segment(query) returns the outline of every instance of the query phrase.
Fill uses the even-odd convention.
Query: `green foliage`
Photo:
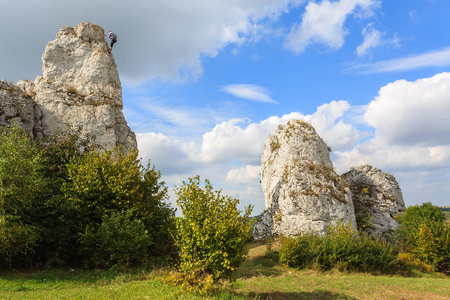
[[[357,235],[351,225],[338,224],[334,227],[328,227],[329,234],[325,236],[321,236],[310,234],[294,237],[282,237],[282,241],[280,253],[280,261],[285,264],[291,267],[308,268],[315,268],[321,270],[329,270],[333,268],[349,271],[393,273],[402,269],[402,265],[397,259],[398,251],[393,245],[381,240],[375,240],[365,234],[361,233]]]
[[[422,203],[424,204],[408,207],[402,215],[398,218],[398,222],[403,226],[397,231],[397,236],[403,251],[410,253],[416,258],[431,266],[431,271],[440,271],[446,273],[450,273],[450,228],[445,222],[445,214],[436,206],[434,206],[430,203]]]
[[[63,184],[62,190],[70,206],[74,207],[80,222],[78,232],[82,233],[80,240],[85,246],[83,253],[84,261],[88,264],[96,259],[100,253],[109,253],[108,258],[103,257],[98,263],[109,266],[107,259],[112,259],[112,263],[123,265],[125,260],[129,263],[141,264],[150,255],[164,255],[170,247],[170,234],[174,212],[167,202],[167,189],[163,182],[159,182],[161,174],[149,165],[145,168],[141,165],[137,150],[127,152],[117,148],[112,151],[105,151],[101,153],[92,151],[73,161],[67,165],[69,181]],[[125,227],[139,230],[139,238],[128,242],[123,241],[123,247],[129,247],[129,249],[122,249],[123,253],[131,254],[127,259],[115,256],[120,255],[107,234],[116,230],[124,230],[120,234],[128,235],[128,231]],[[123,228],[113,228],[109,226],[113,220],[123,222]],[[117,215],[118,212],[126,212],[124,216]],[[146,245],[146,251],[142,251],[142,245]],[[150,240],[155,241],[150,248]],[[141,253],[141,257],[136,257],[137,253]],[[138,244],[140,250],[135,250]]]
[[[152,243],[151,237],[149,232],[142,221],[133,217],[133,211],[130,210],[118,213],[114,212],[110,216],[106,215],[96,232],[93,228],[87,227],[85,232],[79,235],[82,246],[82,251],[86,257],[91,258],[86,260],[87,265],[92,267],[111,267],[115,266],[119,267],[134,266],[142,266],[147,263],[148,255],[148,250]]]
[[[160,180],[161,174],[149,165],[145,169],[138,158],[137,150],[128,152],[117,149],[100,153],[96,151],[96,147],[92,137],[81,137],[81,129],[61,132],[44,141],[34,141],[27,132],[15,126],[0,129],[0,218],[1,222],[0,267],[27,265],[49,266],[60,265],[77,265],[84,261],[88,263],[99,253],[107,253],[108,262],[102,261],[98,263],[106,266],[113,265],[142,264],[150,256],[163,256],[173,248],[170,233],[174,226],[173,218],[174,212],[167,203],[167,189]],[[130,248],[120,249],[107,232],[127,235],[127,230],[137,230],[132,241],[121,241]],[[91,254],[81,251],[81,241],[86,242],[82,236],[88,232],[97,239]],[[111,225],[113,219],[124,226],[114,229]],[[122,255],[122,250],[130,255],[125,259]]]
[[[13,262],[17,265],[18,264],[23,265],[27,263],[28,253],[33,253],[38,237],[36,229],[31,226],[22,224],[19,222],[15,222],[10,218],[0,217],[0,269],[3,267],[11,267]]]
[[[4,127],[0,129],[0,213],[6,215],[18,215],[29,207],[47,192],[47,182],[43,174],[45,163],[45,159],[41,150],[36,145],[26,131],[14,125],[11,127]]]
[[[208,290],[220,279],[232,279],[232,275],[236,268],[244,261],[247,251],[245,244],[251,233],[251,222],[250,215],[252,207],[248,205],[243,216],[237,207],[239,200],[226,196],[222,196],[219,191],[214,191],[209,181],[205,179],[205,186],[203,190],[200,186],[200,177],[189,178],[189,183],[183,182],[183,186],[177,189],[177,203],[184,217],[177,219],[175,241],[179,249],[180,262],[178,268],[181,275],[181,282],[187,285],[199,286],[202,290]]]

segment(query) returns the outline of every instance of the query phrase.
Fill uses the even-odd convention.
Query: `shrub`
[[[400,243],[402,250],[407,253],[411,253],[415,258],[419,259],[424,263],[431,266],[431,271],[440,271],[446,273],[450,273],[450,228],[445,222],[445,214],[436,206],[434,206],[430,203],[424,203],[420,207],[419,205],[408,207],[398,220],[402,226],[397,232],[397,237]]]
[[[26,265],[29,259],[28,254],[33,253],[36,246],[38,235],[35,228],[31,226],[22,224],[10,218],[0,217],[0,269],[3,267],[7,267],[11,268],[13,263],[17,266],[22,266]]]
[[[209,181],[205,179],[205,186],[203,190],[200,186],[200,177],[189,178],[189,183],[183,182],[183,186],[177,189],[177,203],[181,210],[183,218],[177,218],[175,240],[179,250],[180,261],[178,268],[181,275],[181,282],[187,285],[197,286],[201,289],[206,290],[210,289],[214,283],[221,279],[232,279],[232,275],[235,270],[243,261],[247,253],[245,245],[251,233],[250,218],[252,207],[248,205],[243,216],[237,207],[239,200],[226,196],[222,196],[219,191],[214,191]]]
[[[92,151],[73,161],[67,167],[69,180],[63,184],[62,189],[69,206],[74,207],[78,218],[78,232],[82,233],[79,241],[92,251],[82,251],[84,262],[89,265],[100,253],[108,253],[110,258],[115,255],[119,255],[107,233],[119,229],[110,227],[112,220],[120,221],[129,228],[140,229],[141,245],[148,245],[144,254],[141,248],[138,252],[142,254],[140,258],[133,257],[136,239],[128,244],[124,242],[123,246],[129,245],[130,249],[121,249],[125,252],[129,253],[128,262],[141,263],[147,255],[160,256],[165,254],[170,247],[170,233],[173,222],[174,211],[167,202],[167,189],[163,182],[159,182],[161,173],[148,165],[145,169],[138,158],[137,150],[124,151],[119,148],[109,151],[100,152]],[[111,262],[123,265],[125,259],[116,257]],[[116,214],[121,212],[128,212],[122,216]],[[102,260],[103,266],[111,264]],[[93,238],[97,243],[89,243]],[[150,248],[149,240],[153,241]],[[126,234],[127,230],[126,230],[120,234]]]
[[[86,265],[90,267],[115,267],[140,266],[146,265],[148,261],[148,249],[152,244],[152,240],[149,232],[142,221],[135,218],[132,209],[125,212],[113,212],[110,216],[106,215],[98,229],[87,227],[85,232],[79,235],[82,246],[82,252],[90,259],[86,259]]]
[[[328,227],[328,236],[320,236],[312,234],[308,234],[296,237],[282,237],[282,241],[280,253],[280,261],[285,264],[291,267],[308,268],[316,268],[320,270],[329,270],[333,268],[337,268],[341,270],[367,272],[373,272],[392,273],[401,270],[402,265],[397,259],[398,252],[395,247],[382,240],[375,240],[365,234],[356,235],[355,231],[351,225],[338,224],[334,227]]]

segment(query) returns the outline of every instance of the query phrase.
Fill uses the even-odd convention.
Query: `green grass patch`
[[[400,299],[448,299],[448,292],[450,288],[450,278],[440,274],[425,274],[418,271],[413,273],[411,277],[389,276],[378,276],[362,273],[345,273],[334,270],[322,272],[285,267],[280,264],[278,256],[279,241],[275,241],[270,247],[261,242],[248,243],[249,256],[236,273],[236,282],[224,285],[220,292],[204,296],[193,293],[185,293],[177,286],[165,284],[163,279],[169,271],[164,270],[131,272],[125,273],[105,271],[60,270],[14,273],[0,273],[0,299],[231,299],[253,299],[257,300],[272,299]]]

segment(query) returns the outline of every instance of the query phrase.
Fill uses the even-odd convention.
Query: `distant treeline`
[[[450,211],[450,206],[440,206],[439,209],[443,211]]]

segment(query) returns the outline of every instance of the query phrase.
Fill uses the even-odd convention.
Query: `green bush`
[[[13,263],[17,266],[25,266],[28,262],[29,258],[28,254],[34,253],[38,236],[35,228],[28,225],[24,225],[19,222],[3,217],[0,217],[0,269],[3,267],[7,267],[11,268]]]
[[[397,260],[398,251],[393,245],[381,240],[375,240],[365,234],[361,233],[357,235],[350,225],[337,224],[335,227],[329,227],[328,235],[324,236],[309,234],[296,237],[282,237],[280,256],[280,261],[291,267],[306,268],[313,268],[325,271],[334,268],[348,271],[371,272],[394,273],[402,269],[402,264]]]
[[[209,181],[205,179],[205,186],[203,190],[200,186],[200,177],[189,178],[189,183],[183,182],[183,186],[177,189],[177,203],[184,217],[177,219],[175,241],[179,251],[180,261],[178,268],[181,275],[181,282],[188,285],[197,286],[204,290],[208,290],[216,282],[220,279],[232,279],[232,275],[235,270],[243,261],[247,253],[245,245],[251,233],[250,218],[252,207],[247,207],[243,216],[237,207],[239,200],[226,196],[222,196],[219,191],[214,191]]]
[[[81,129],[75,130],[69,128],[64,132],[59,132],[50,138],[43,141],[34,141],[27,132],[15,126],[0,128],[0,220],[4,220],[1,226],[0,267],[32,265],[46,267],[58,265],[79,265],[84,262],[91,262],[94,255],[98,255],[100,248],[105,250],[111,262],[101,261],[104,266],[142,264],[148,257],[165,260],[165,255],[174,248],[170,233],[174,226],[173,217],[174,211],[167,202],[167,189],[160,180],[161,174],[149,165],[144,168],[138,158],[137,150],[128,152],[120,150],[97,152],[92,137],[80,137]],[[116,230],[108,226],[112,220],[121,221],[126,228],[132,228],[139,231],[139,251],[135,250],[136,244],[130,243],[130,249],[122,249],[129,254],[126,259],[122,257],[117,246],[106,232]],[[82,234],[93,231],[98,243],[91,256],[82,251]],[[121,235],[122,228],[116,228]],[[128,211],[133,211],[133,215],[128,215]],[[144,254],[142,248],[147,248]]]
[[[445,214],[436,206],[434,206],[430,203],[423,203],[422,205],[410,206],[405,211],[397,220],[401,224],[401,228],[397,232],[397,237],[403,252],[410,253],[415,257],[431,267],[431,271],[439,271],[445,273],[450,273],[450,228],[445,222]]]
[[[89,264],[94,260],[99,253],[109,253],[109,258],[117,254],[117,249],[112,245],[107,232],[117,230],[108,226],[113,219],[135,228],[142,226],[146,234],[140,233],[144,240],[153,241],[150,248],[150,243],[143,243],[138,245],[147,245],[146,251],[138,250],[142,257],[136,258],[135,245],[132,241],[128,244],[124,242],[123,246],[129,245],[130,249],[121,249],[130,255],[127,259],[129,263],[141,264],[149,255],[156,256],[165,255],[170,248],[170,232],[172,228],[174,211],[167,202],[167,189],[163,182],[159,182],[161,173],[148,165],[145,169],[138,158],[138,151],[124,151],[117,148],[111,151],[98,152],[92,151],[71,162],[67,166],[69,180],[63,184],[62,190],[69,206],[74,207],[79,220],[78,232],[82,233],[80,241],[92,251],[82,251],[84,263]],[[102,259],[102,265],[118,264],[123,265],[125,258],[115,258],[109,263]],[[93,238],[97,239],[95,244],[87,242]],[[123,211],[128,213],[123,216],[116,214]],[[133,211],[133,216],[129,215],[129,211]]]
[[[145,266],[148,262],[148,249],[152,244],[152,240],[149,232],[142,221],[134,218],[134,211],[128,210],[129,211],[117,213],[115,212],[109,216],[107,215],[103,217],[103,221],[97,231],[93,228],[88,227],[84,233],[80,234],[80,239],[82,246],[82,253],[87,257],[86,262],[88,267],[108,267]]]

